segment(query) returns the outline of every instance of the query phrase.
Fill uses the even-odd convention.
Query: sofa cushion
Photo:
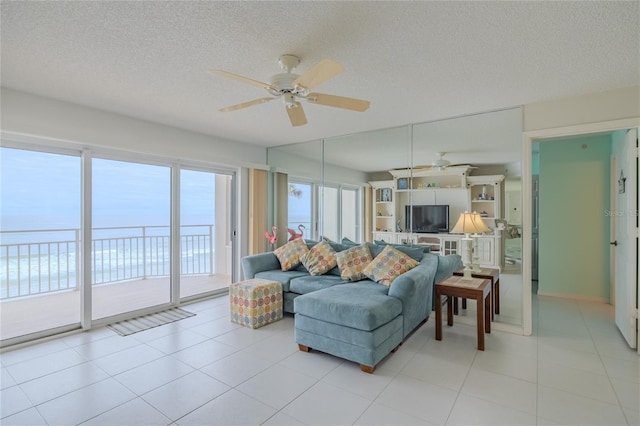
[[[344,247],[348,248],[360,245],[358,243],[353,241],[346,237],[343,237],[341,241],[341,243]]]
[[[405,245],[392,245],[388,244],[384,245],[374,244],[368,243],[368,245],[372,255],[374,258],[378,255],[388,246],[390,246],[405,254],[409,256],[413,259],[419,262],[422,258],[424,254],[422,247],[413,246]]]
[[[315,276],[305,275],[291,280],[289,286],[289,291],[300,294],[304,294],[324,289],[337,284],[343,284],[344,282],[340,277],[332,275]]]
[[[336,258],[336,252],[327,241],[321,241],[310,249],[301,259],[303,265],[308,270],[310,274],[315,276],[324,274],[333,268],[337,265]]]
[[[366,331],[370,331],[390,322],[402,312],[402,303],[398,299],[388,296],[384,292],[387,288],[378,284],[371,283],[366,285],[341,285],[310,293],[297,297],[294,301],[294,309],[295,313],[326,322],[345,326]]]
[[[288,271],[298,266],[301,262],[301,257],[305,255],[309,250],[306,244],[302,238],[297,238],[276,249],[273,253],[278,259],[281,265],[282,271]]]
[[[283,292],[289,292],[290,282],[292,279],[304,276],[309,276],[309,274],[305,272],[299,271],[290,271],[272,270],[260,272],[255,274],[255,277],[258,278],[267,279],[271,281],[279,281],[282,285]]]
[[[360,246],[356,246],[336,254],[337,263],[340,270],[341,278],[346,281],[359,281],[368,277],[363,272],[366,267],[373,259],[373,258],[367,245],[362,245]]]
[[[463,266],[460,255],[454,254],[443,256],[436,256],[438,260],[438,264],[436,274],[434,279],[434,283],[438,283],[450,276],[454,274],[452,273],[457,270]]]
[[[420,263],[406,254],[390,246],[386,246],[381,253],[377,255],[371,263],[364,269],[363,273],[374,281],[386,285],[391,285],[394,279],[417,266]]]

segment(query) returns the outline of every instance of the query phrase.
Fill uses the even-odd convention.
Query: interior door
[[[614,142],[613,149],[616,168],[615,172],[617,193],[615,199],[616,204],[612,209],[611,215],[616,222],[614,240],[612,244],[615,251],[615,317],[616,325],[632,348],[637,348],[637,299],[638,283],[636,270],[638,241],[637,236],[637,211],[638,206],[637,185],[638,180],[637,161],[637,129],[632,129],[627,131],[623,138]]]

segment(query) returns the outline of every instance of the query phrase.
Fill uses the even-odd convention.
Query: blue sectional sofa
[[[410,333],[428,318],[433,308],[434,284],[451,275],[463,265],[459,255],[440,256],[424,252],[422,247],[394,246],[419,262],[418,266],[399,276],[388,286],[369,280],[354,282],[344,282],[337,267],[320,276],[310,275],[302,265],[291,271],[282,271],[277,257],[271,252],[243,257],[241,262],[245,279],[262,278],[280,282],[283,286],[284,312],[295,313],[295,330],[296,340],[301,350],[307,351],[311,348],[359,363],[362,370],[371,373],[382,359],[399,346]],[[383,245],[367,243],[373,258],[383,250]],[[337,251],[346,250],[348,246],[332,243],[332,247]],[[312,247],[315,242],[307,241],[307,246]]]

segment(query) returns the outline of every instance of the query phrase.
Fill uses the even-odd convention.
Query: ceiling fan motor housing
[[[280,93],[289,92],[293,92],[295,88],[293,84],[294,80],[299,77],[299,75],[290,73],[281,73],[274,75],[271,79],[271,85],[276,91]]]

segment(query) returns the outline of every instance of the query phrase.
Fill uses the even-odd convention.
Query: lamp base
[[[471,270],[474,272],[481,272],[481,265],[480,267],[479,263],[473,263],[471,266]]]
[[[465,265],[463,271],[463,276],[459,279],[466,281],[474,280],[473,279],[472,274],[472,270],[469,266],[471,265]]]

